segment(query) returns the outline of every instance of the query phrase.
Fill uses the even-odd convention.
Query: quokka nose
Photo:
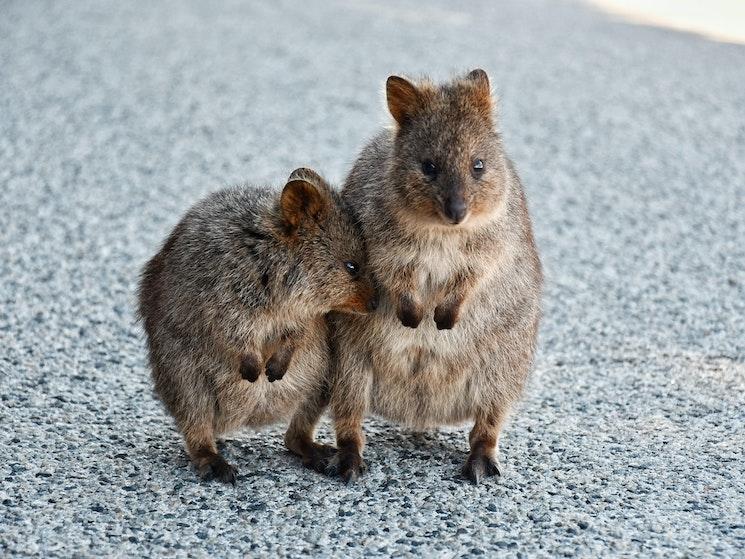
[[[379,299],[377,294],[373,295],[368,301],[367,306],[368,311],[372,312],[376,310],[378,306],[379,302]]]
[[[463,221],[467,213],[467,204],[462,198],[458,197],[456,198],[450,198],[445,201],[443,209],[445,215],[453,224],[457,224]]]

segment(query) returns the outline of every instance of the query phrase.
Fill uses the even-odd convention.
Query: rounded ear
[[[481,69],[473,69],[466,77],[467,81],[471,83],[474,93],[474,102],[485,117],[490,118],[492,110],[492,100],[489,79],[486,72]]]
[[[391,114],[396,121],[400,126],[404,125],[420,107],[422,103],[421,95],[417,87],[405,79],[397,76],[391,76],[387,79],[386,86],[386,94],[388,107]]]
[[[302,167],[294,170],[290,175],[287,180],[289,182],[295,180],[304,180],[312,184],[320,186],[325,183],[324,179],[314,170],[309,168]]]
[[[490,95],[490,85],[487,73],[482,69],[475,69],[468,73],[467,78],[474,83],[480,92]]]
[[[304,222],[322,220],[328,208],[328,202],[317,186],[306,180],[297,178],[293,179],[291,174],[291,179],[286,184],[281,195],[280,204],[283,218],[289,230],[294,233]]]

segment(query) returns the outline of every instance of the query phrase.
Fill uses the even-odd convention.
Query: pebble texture
[[[534,0],[435,3],[425,11],[419,2],[156,2],[16,2],[0,3],[0,530],[0,555],[70,556],[373,556],[743,556],[745,548],[745,49],[685,34],[623,23],[583,4]],[[437,79],[475,67],[486,68],[500,97],[506,145],[525,181],[547,278],[541,345],[531,385],[502,438],[503,478],[473,487],[457,477],[466,452],[466,426],[419,435],[375,419],[367,422],[369,474],[350,488],[305,470],[282,448],[282,427],[238,434],[224,443],[224,453],[240,470],[237,488],[196,482],[176,431],[151,392],[142,332],[133,315],[137,273],[187,207],[212,189],[243,181],[280,183],[295,166],[312,165],[338,183],[367,138],[388,121],[381,89],[390,72],[428,73]],[[327,423],[320,436],[332,441]]]

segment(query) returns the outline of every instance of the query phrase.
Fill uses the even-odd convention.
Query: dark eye
[[[472,168],[474,175],[481,175],[484,171],[484,162],[480,159],[476,159],[473,163]]]
[[[352,278],[358,277],[359,273],[359,266],[356,262],[352,261],[345,261],[344,264],[346,270]]]
[[[421,166],[422,172],[427,178],[433,179],[437,176],[438,170],[436,166],[432,161],[427,160],[422,162]]]

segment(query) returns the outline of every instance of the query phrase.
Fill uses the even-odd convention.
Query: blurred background
[[[745,159],[745,29],[742,2],[474,1],[87,2],[0,1],[0,418],[5,428],[0,433],[0,551],[7,555],[329,555],[682,556],[741,556],[745,542]],[[282,449],[282,427],[238,434],[225,443],[224,453],[240,470],[237,489],[197,483],[172,424],[151,393],[143,336],[132,309],[139,270],[186,209],[203,195],[229,183],[281,183],[295,166],[312,166],[339,184],[367,139],[389,122],[382,87],[390,73],[441,79],[478,67],[487,70],[499,101],[504,142],[525,184],[547,280],[540,348],[531,384],[502,441],[503,479],[472,488],[457,477],[467,447],[465,427],[418,435],[377,420],[368,421],[368,476],[350,488],[305,471]],[[332,441],[327,424],[320,437]]]
[[[599,7],[637,23],[665,27],[698,34],[714,40],[731,42],[741,44],[745,42],[745,3],[740,0],[715,0],[711,2],[703,3],[692,0],[654,0],[650,1],[638,0],[591,0]]]

